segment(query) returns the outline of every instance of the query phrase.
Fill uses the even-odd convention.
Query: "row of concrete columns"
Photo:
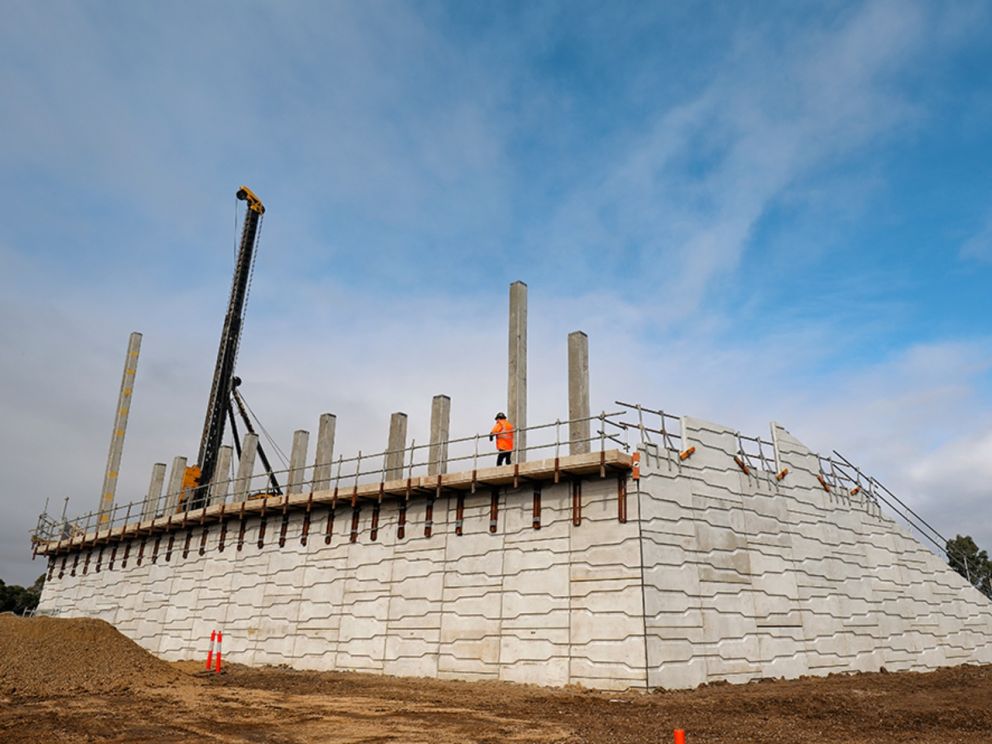
[[[522,280],[510,284],[509,300],[508,389],[507,416],[518,432],[516,436],[517,462],[526,461],[527,392],[527,286]],[[590,419],[588,335],[582,331],[574,331],[568,335],[568,366],[569,448],[572,455],[590,452]]]
[[[173,461],[164,504],[162,500],[166,481],[166,463],[153,464],[150,482],[140,517],[144,521],[176,510],[187,464],[187,457],[177,456]],[[447,469],[447,443],[450,427],[450,397],[438,394],[432,401],[428,473],[432,474],[445,473]],[[328,490],[331,484],[336,422],[336,415],[324,412],[320,417],[315,461],[313,467],[312,491]],[[386,480],[402,478],[407,434],[407,413],[397,412],[391,415],[388,441],[384,464]],[[305,482],[305,462],[309,444],[309,432],[297,429],[293,436],[289,472],[286,481],[286,492],[291,495],[301,493]],[[239,502],[247,498],[258,448],[258,434],[248,433],[245,437],[236,477],[233,481],[234,501]],[[217,477],[209,487],[208,504],[220,503],[226,500],[232,485],[228,478],[233,456],[233,447],[224,445],[220,449],[216,471]]]
[[[526,461],[527,431],[527,284],[517,280],[510,285],[507,414],[516,429],[515,440],[517,462]],[[573,455],[590,452],[590,421],[588,337],[583,331],[575,331],[568,335],[569,450]],[[258,435],[246,434],[233,483],[227,481],[234,453],[230,446],[221,447],[216,471],[219,478],[209,487],[208,504],[225,501],[233,484],[235,502],[247,498],[258,448]],[[175,511],[187,463],[186,457],[175,457],[167,486],[167,503],[160,504],[166,482],[166,464],[155,463],[141,519]],[[451,401],[447,395],[437,395],[432,399],[427,474],[436,475],[447,472]],[[325,413],[320,416],[315,459],[312,476],[312,490],[321,491],[330,489],[336,426],[335,414]],[[407,413],[391,413],[386,452],[383,464],[385,481],[403,478],[404,456],[407,446]],[[286,489],[289,494],[301,493],[305,480],[305,462],[309,444],[309,432],[297,429],[294,433]]]

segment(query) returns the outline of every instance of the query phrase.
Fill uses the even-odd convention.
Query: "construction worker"
[[[489,438],[491,442],[495,438],[498,453],[496,465],[511,464],[511,456],[514,445],[513,425],[507,419],[505,413],[499,412],[495,417],[496,422],[491,431]]]

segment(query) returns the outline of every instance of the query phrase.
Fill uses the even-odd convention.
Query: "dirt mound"
[[[42,617],[24,618],[2,613],[0,617],[0,695],[23,697],[44,697],[83,693],[106,693],[160,687],[194,681],[176,671],[167,663],[156,658],[122,635],[111,625],[101,620],[85,618],[69,619]]]

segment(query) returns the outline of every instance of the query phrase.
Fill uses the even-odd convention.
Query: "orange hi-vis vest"
[[[496,446],[498,451],[512,451],[514,444],[513,432],[515,427],[506,419],[501,419],[496,422],[490,433],[496,436]]]

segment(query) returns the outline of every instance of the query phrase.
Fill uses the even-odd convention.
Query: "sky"
[[[586,3],[378,2],[44,3],[4,0],[0,40],[0,460],[6,480],[0,495],[0,579],[29,584],[45,567],[30,557],[28,534],[44,506],[77,515],[97,507],[129,332],[144,333],[117,501],[140,499],[154,463],[196,456],[243,210],[233,194],[247,183],[267,205],[237,369],[252,407],[285,451],[296,428],[312,431],[310,460],[320,412],[338,414],[337,452],[384,450],[391,411],[408,412],[411,437],[425,441],[432,394],[451,395],[453,436],[483,432],[506,402],[508,284],[521,279],[529,285],[529,424],[567,417],[566,336],[579,328],[589,333],[592,408],[609,411],[619,399],[710,420],[765,438],[775,420],[819,453],[837,449],[877,478],[949,537],[961,532],[992,550],[992,299],[992,7],[983,2]]]

